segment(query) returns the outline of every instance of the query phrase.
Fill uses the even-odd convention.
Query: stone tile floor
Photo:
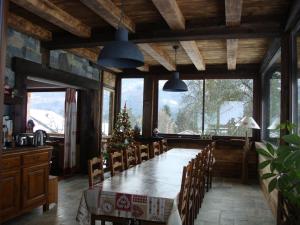
[[[259,188],[258,184],[246,185],[241,184],[239,180],[227,179],[216,179],[213,183],[213,188],[207,193],[206,193],[203,205],[195,222],[195,225],[276,225],[275,220]],[[78,225],[75,219],[82,191],[88,187],[87,176],[77,176],[59,182],[59,206],[51,205],[49,211],[45,213],[42,212],[42,207],[36,209],[31,212],[3,224],[4,225]]]

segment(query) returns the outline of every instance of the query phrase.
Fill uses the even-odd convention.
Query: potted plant
[[[259,154],[264,156],[266,160],[259,164],[259,168],[262,169],[268,166],[270,167],[270,172],[266,173],[261,176],[261,179],[270,179],[268,187],[268,191],[271,192],[275,189],[277,189],[283,198],[283,202],[285,202],[284,209],[288,215],[287,221],[283,224],[295,225],[300,225],[300,136],[296,134],[291,134],[294,127],[292,124],[288,123],[279,125],[278,129],[287,129],[289,134],[282,136],[282,143],[277,148],[268,142],[265,149],[256,149]]]

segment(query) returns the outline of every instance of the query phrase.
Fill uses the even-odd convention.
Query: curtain
[[[76,96],[76,89],[69,88],[66,90],[65,107],[65,129],[64,127],[65,136],[64,141],[65,139],[64,152],[64,173],[69,173],[73,171],[76,167],[76,130],[77,126],[76,125],[77,117]]]

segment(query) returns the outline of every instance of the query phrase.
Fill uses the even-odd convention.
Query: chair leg
[[[91,215],[91,225],[95,225],[95,219],[93,215]]]

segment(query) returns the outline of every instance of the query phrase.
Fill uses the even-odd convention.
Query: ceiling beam
[[[237,26],[239,26],[241,22],[242,5],[242,1],[244,0],[225,0],[225,9],[226,25],[230,27]]]
[[[149,65],[147,64],[143,64],[145,65],[137,68],[139,71],[148,72],[149,70]]]
[[[164,19],[172,30],[185,30],[185,19],[176,1],[177,0],[162,0],[164,1],[158,0],[152,0],[152,1]]]
[[[97,61],[98,55],[100,55],[96,52],[90,49],[82,48],[77,48],[73,49],[64,49],[64,50],[69,52],[73,54],[86,59],[94,63],[98,62]]]
[[[36,38],[40,40],[46,41],[50,41],[52,38],[52,33],[49,31],[37,25],[36,25],[29,21],[15,14],[10,12],[8,15],[8,26],[22,33],[24,33],[32,37]]]
[[[79,20],[58,7],[56,5],[49,1],[43,0],[44,1],[36,0],[11,0],[16,4],[24,8],[32,13],[61,28],[77,36],[86,38],[91,36],[91,31],[90,27],[84,24]]]
[[[265,74],[268,70],[270,68],[275,64],[281,55],[281,39],[279,38],[275,38],[271,43],[265,55],[261,64],[259,72],[262,74]]]
[[[240,25],[241,21],[242,5],[242,1],[244,0],[225,0],[225,9],[226,25],[229,27],[235,27]],[[235,70],[236,68],[237,57],[238,51],[238,39],[227,39],[226,44],[227,48],[227,60],[228,70]]]
[[[183,48],[193,63],[197,70],[205,70],[205,63],[201,53],[200,52],[198,47],[196,41],[181,41],[180,43]]]
[[[112,26],[116,28],[118,27],[122,12],[120,8],[115,5],[111,0],[79,0],[99,16]],[[130,18],[125,15],[124,15],[122,19],[122,25],[130,31],[135,33],[135,24]]]
[[[129,35],[130,40],[135,43],[144,43],[167,42],[181,41],[198,40],[205,40],[228,39],[258,38],[275,37],[279,37],[281,33],[280,25],[275,23],[257,23],[255,24],[242,24],[238,27],[227,27],[223,25],[205,27],[201,26],[191,26],[184,31],[160,30],[153,30],[150,25],[148,31],[138,32]],[[69,34],[59,35],[54,34],[51,42],[43,42],[43,46],[51,50],[58,49],[89,47],[102,46],[114,39],[114,31],[103,31],[101,32],[93,32],[94,34],[89,38],[80,38]]]
[[[177,31],[184,31],[185,29],[185,19],[176,1],[177,0],[163,0],[165,1],[157,0],[152,0],[152,1],[171,29]],[[183,48],[191,60],[192,62],[198,70],[205,70],[205,64],[203,58],[195,41],[181,41],[180,43]]]
[[[178,66],[178,70],[180,71],[180,75],[182,79],[231,79],[236,78],[251,79],[255,78],[259,76],[258,70],[260,65],[258,64],[238,64],[236,70],[230,70],[232,71],[227,70],[227,64],[217,64],[215,65],[207,65],[205,71],[199,71],[192,65],[182,65]],[[170,72],[161,66],[152,66],[149,68],[149,72],[142,72],[135,69],[125,69],[119,76],[126,77],[135,77],[152,76],[157,79],[170,79]]]
[[[297,32],[299,28],[300,12],[300,1],[298,0],[294,0],[292,4],[290,4],[290,8],[288,18],[286,22],[284,30],[287,32],[289,30],[293,30]]]
[[[157,61],[168,70],[170,71],[174,71],[176,68],[174,61],[170,58],[168,54],[159,47],[153,44],[138,44],[139,48],[140,48],[148,54]]]
[[[237,61],[238,43],[238,39],[228,39],[226,40],[227,52],[227,64],[228,70],[235,70],[236,68]]]

